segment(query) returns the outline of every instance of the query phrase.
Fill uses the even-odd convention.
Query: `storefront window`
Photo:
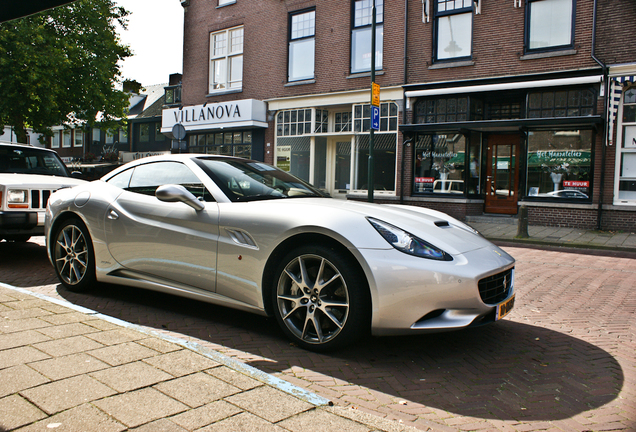
[[[192,153],[203,153],[217,155],[233,156],[251,159],[252,153],[252,131],[235,132],[228,132],[189,135],[189,151]]]
[[[397,136],[394,134],[374,134],[374,190],[379,191],[395,191],[396,144]],[[369,135],[357,135],[355,147],[355,173],[354,178],[356,190],[368,190],[368,173],[369,143],[370,139]]]
[[[276,165],[278,168],[288,172],[306,181],[309,181],[310,153],[311,141],[311,137],[296,137],[292,138],[278,138],[277,142],[276,161]]]
[[[463,195],[465,190],[464,179],[466,142],[464,134],[448,134],[446,135],[419,135],[416,140],[415,147],[414,188],[414,193],[441,193]],[[475,171],[477,175],[477,184],[479,175],[475,165]]]
[[[592,130],[572,130],[570,131],[545,131],[529,132],[528,137],[527,172],[527,196],[532,197],[554,199],[558,198],[579,200],[591,198],[592,156],[591,152],[593,136]]]

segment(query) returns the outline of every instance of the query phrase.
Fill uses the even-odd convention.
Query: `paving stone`
[[[158,384],[153,387],[177,400],[195,408],[211,402],[237,393],[241,391],[240,389],[205,373],[201,372]]]
[[[56,326],[52,326],[38,330],[42,333],[52,338],[56,339],[69,337],[93,333],[97,330],[82,323],[74,323],[70,324]]]
[[[169,342],[162,339],[156,338],[146,338],[148,339],[137,340],[136,342],[142,345],[159,352],[163,353],[167,353],[182,350],[183,348],[175,344]]]
[[[38,318],[24,318],[26,319],[10,320],[1,320],[0,323],[1,331],[4,333],[11,333],[35,329],[40,329],[46,327],[50,327],[51,324]]]
[[[25,365],[20,365],[0,370],[0,397],[3,397],[50,381],[49,379],[36,371]]]
[[[60,413],[25,427],[18,430],[18,432],[41,432],[45,431],[66,432],[86,432],[90,431],[109,432],[119,432],[127,430],[127,427],[117,421],[99,409],[89,404],[85,404]]]
[[[344,431],[351,432],[368,432],[369,428],[361,424],[321,410],[313,410],[307,411],[282,421],[276,424],[293,432],[303,432],[307,431],[318,432]]]
[[[145,347],[134,342],[129,342],[121,344],[114,345],[90,351],[89,354],[113,366],[116,366],[137,361],[139,360],[158,355],[157,351]]]
[[[135,362],[115,367],[111,367],[104,370],[89,374],[94,378],[114,389],[120,392],[125,392],[153,385],[163,381],[172,380],[173,376],[149,365],[142,362]]]
[[[219,363],[189,350],[182,349],[182,350],[157,356],[144,361],[175,376],[182,376],[214,367],[219,365]]]
[[[41,333],[34,330],[28,330],[22,332],[6,334],[0,334],[0,350],[19,347],[29,345],[40,342],[47,341],[51,339],[50,337],[46,336]]]
[[[129,429],[130,431],[139,432],[186,432],[193,429],[185,429],[178,425],[167,419],[162,419],[134,428]]]
[[[222,400],[219,400],[185,412],[170,418],[170,420],[188,430],[195,430],[213,423],[235,415],[243,411],[237,407]]]
[[[29,366],[53,380],[59,380],[107,368],[107,364],[95,358],[83,353],[79,353],[32,363]]]
[[[5,310],[0,309],[0,317],[2,317],[11,320],[16,320],[20,319],[42,317],[48,315],[52,315],[51,312],[45,310],[40,308],[35,308],[23,310],[14,310],[7,307]]]
[[[115,391],[96,380],[85,375],[83,375],[38,386],[21,392],[21,395],[50,415],[71,408],[109,396],[115,395]]]
[[[0,369],[1,369],[22,364],[27,364],[33,362],[50,358],[48,355],[30,346],[24,346],[26,347],[21,347],[0,351]]]
[[[124,329],[119,328],[114,330],[107,331],[103,331],[96,333],[91,334],[86,336],[104,345],[114,345],[133,341],[147,337],[141,333],[130,330]]]
[[[242,390],[247,390],[263,385],[263,383],[225,366],[220,366],[207,370],[206,373],[214,376],[239,388]]]
[[[257,388],[232,396],[225,398],[225,400],[235,405],[264,419],[275,423],[304,411],[310,410],[314,406],[271,387],[257,387]]]
[[[84,313],[78,312],[68,312],[70,313],[54,314],[50,314],[52,315],[42,317],[42,320],[54,325],[60,325],[67,324],[84,322],[85,323],[88,321],[94,320],[94,318]]]
[[[0,399],[0,431],[9,431],[29,424],[48,416],[39,409],[18,395],[14,395],[16,394]]]
[[[94,350],[103,347],[103,345],[95,341],[84,336],[76,336],[34,344],[34,347],[52,356],[58,357]]]
[[[200,429],[196,432],[216,432],[239,431],[262,432],[284,432],[284,429],[270,423],[256,416],[249,413],[241,413]]]
[[[187,406],[165,395],[157,390],[149,388],[139,390],[122,394],[97,401],[93,403],[103,411],[129,427],[136,427],[162,418],[171,416],[187,410]]]

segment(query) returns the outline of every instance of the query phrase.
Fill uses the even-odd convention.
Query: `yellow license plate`
[[[497,306],[496,320],[499,320],[506,316],[513,309],[514,305],[515,296],[513,295],[511,298],[504,302],[498,305]]]

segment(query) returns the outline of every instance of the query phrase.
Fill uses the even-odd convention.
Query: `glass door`
[[[518,189],[519,177],[519,151],[520,135],[491,135],[488,139],[488,148],[486,174],[486,188],[485,213],[517,214]]]

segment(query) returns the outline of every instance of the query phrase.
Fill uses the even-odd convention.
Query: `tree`
[[[121,79],[119,61],[132,55],[130,49],[122,44],[116,31],[116,24],[126,28],[128,12],[124,8],[116,6],[114,0],[78,0],[72,3],[34,15],[0,24],[0,129],[7,125],[13,126],[19,142],[26,142],[26,127],[32,128],[35,132],[50,135],[50,127],[57,125],[85,125],[91,127],[98,121],[105,127],[113,127],[118,120],[124,118],[128,102],[128,95],[115,87]]]

